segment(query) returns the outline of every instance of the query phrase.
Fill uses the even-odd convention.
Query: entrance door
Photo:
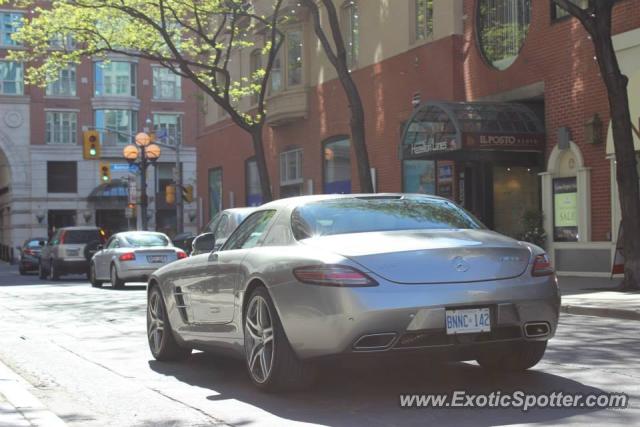
[[[538,176],[538,169],[530,167],[498,166],[494,166],[493,170],[494,216],[494,229],[498,232],[515,238],[523,232],[523,216],[529,211],[540,212],[540,188]]]
[[[493,217],[493,188],[492,167],[490,164],[482,162],[468,162],[464,164],[464,205],[465,209],[471,212],[487,226],[492,229],[494,224]]]
[[[50,236],[57,230],[64,227],[75,226],[76,224],[76,210],[49,210],[47,215],[48,225],[48,235]]]

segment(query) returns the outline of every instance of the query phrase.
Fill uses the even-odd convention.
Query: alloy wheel
[[[162,342],[164,335],[164,312],[162,306],[161,295],[157,292],[153,292],[150,296],[148,307],[148,317],[149,321],[148,330],[148,338],[150,346],[154,354],[155,355],[159,353],[161,349]]]
[[[261,295],[255,295],[251,300],[246,314],[245,323],[245,352],[249,371],[255,381],[259,383],[263,383],[268,380],[273,367],[274,355],[274,324],[272,315],[267,301]]]

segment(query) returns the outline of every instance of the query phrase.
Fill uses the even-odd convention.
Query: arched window
[[[479,0],[476,21],[478,39],[482,53],[487,61],[497,69],[503,70],[509,67],[516,59],[526,37],[531,20],[531,0]]]

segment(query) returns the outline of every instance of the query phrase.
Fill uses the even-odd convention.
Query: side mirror
[[[46,242],[42,240],[38,242],[39,246],[41,246],[42,247],[46,245]]]
[[[207,253],[213,251],[215,244],[215,237],[213,233],[209,232],[208,233],[204,233],[198,236],[193,240],[192,247],[192,254],[195,255],[203,253]]]

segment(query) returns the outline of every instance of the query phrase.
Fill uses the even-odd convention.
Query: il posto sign
[[[464,147],[469,149],[490,150],[502,150],[543,151],[545,142],[544,135],[526,134],[505,134],[475,133],[473,134],[465,134],[463,138],[464,140]]]

